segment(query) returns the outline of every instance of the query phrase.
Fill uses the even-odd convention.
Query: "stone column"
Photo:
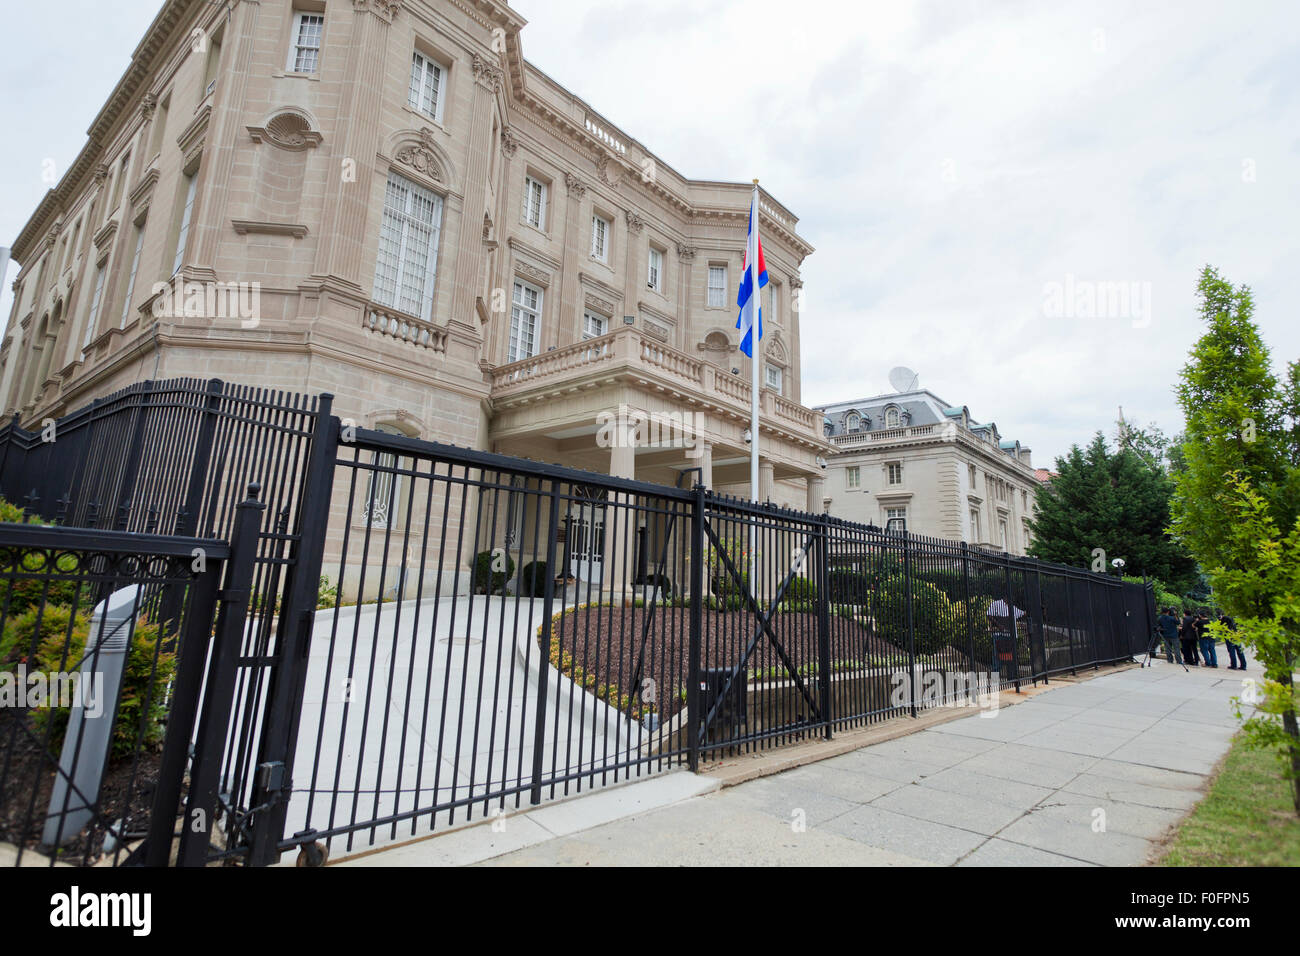
[[[770,501],[774,493],[774,463],[769,460],[760,458],[759,467],[759,495],[762,502]]]
[[[824,489],[825,479],[819,475],[807,477],[807,496],[806,511],[815,514],[821,514],[823,510]]]
[[[701,455],[698,461],[701,471],[701,476],[700,483],[706,488],[713,489],[713,448],[712,443],[701,441]]]
[[[696,248],[678,243],[679,270],[677,324],[673,346],[681,351],[694,354],[694,343],[690,340],[693,334],[691,316],[691,281],[694,269]]]
[[[564,230],[561,275],[558,291],[560,298],[560,308],[554,312],[556,319],[547,338],[550,344],[558,347],[578,340],[582,336],[581,327],[575,327],[574,323],[581,313],[580,292],[578,274],[583,254],[581,237],[585,235],[582,225],[582,202],[588,187],[577,177],[570,173],[564,176],[567,197]],[[611,316],[611,332],[616,319]]]
[[[375,158],[381,147],[385,65],[391,22],[398,9],[396,5],[375,0],[354,0],[351,30],[345,74],[349,79],[341,88],[337,127],[333,132],[330,152],[335,174],[329,178],[314,267],[314,276],[336,280],[358,293],[363,289],[361,256],[374,186]],[[346,159],[355,163],[355,180],[343,181],[342,164]]]
[[[607,589],[616,604],[630,594],[635,573],[636,520],[629,512],[630,497],[626,495],[611,493],[605,515],[603,569],[603,589]],[[620,422],[610,452],[610,476],[633,479],[635,475],[635,462],[634,431]]]

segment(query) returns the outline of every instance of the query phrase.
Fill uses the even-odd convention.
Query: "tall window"
[[[441,66],[421,53],[415,52],[413,56],[408,102],[411,108],[421,112],[437,122],[441,122],[443,117],[443,70]]]
[[[436,276],[437,256],[443,202],[442,197],[390,171],[387,185],[373,293],[376,302],[431,321]]]
[[[530,176],[525,181],[524,218],[525,222],[539,229],[543,229],[546,215],[547,184]]]
[[[906,530],[906,508],[902,507],[886,509],[886,524],[887,530],[894,531],[902,531]]]
[[[592,220],[591,249],[591,257],[601,262],[608,262],[608,246],[610,225],[609,221],[598,215],[593,215]]]
[[[608,330],[609,319],[597,313],[588,311],[584,313],[583,340],[604,336]]]
[[[999,523],[1001,546],[1004,551],[1008,549],[1008,527],[1006,519],[1002,519]]]
[[[128,177],[131,155],[129,151],[122,157],[117,175],[114,182],[111,202],[106,210],[106,218],[118,207],[123,190],[125,181]]]
[[[766,323],[774,326],[779,324],[780,318],[779,312],[780,298],[780,287],[778,283],[770,282],[768,286],[769,294],[769,300],[767,314],[764,318]]]
[[[860,488],[860,466],[851,466],[846,468],[846,487],[849,489],[856,489]]]
[[[649,251],[647,278],[647,287],[655,291],[662,291],[663,259],[663,253],[659,250],[652,247]]]
[[[773,390],[778,394],[782,394],[783,390],[783,371],[780,367],[771,365],[766,365],[766,383],[767,387]]]
[[[900,422],[900,413],[898,407],[889,407],[885,413],[885,424],[887,428],[899,427]]]
[[[312,74],[317,73],[323,31],[324,15],[317,13],[295,12],[294,17],[292,38],[286,70],[293,73]]]
[[[893,485],[902,485],[902,462],[892,462],[887,465],[888,480],[888,484]]]
[[[107,260],[96,267],[96,271],[92,299],[81,350],[81,357],[84,361],[85,351],[94,337],[100,311],[107,268]]]
[[[133,296],[135,282],[141,256],[143,241],[143,226],[136,226],[134,249],[125,294],[120,321],[120,327],[125,328],[127,324]]]
[[[855,411],[849,413],[845,418],[845,428],[847,432],[855,432],[860,429],[862,422],[861,416]]]
[[[968,476],[970,489],[973,491],[977,489],[978,485],[978,478],[977,469],[975,465],[968,465]]]
[[[543,292],[537,288],[518,280],[514,282],[512,316],[507,361],[514,362],[537,354],[537,345]]]
[[[708,275],[708,306],[713,307],[726,307],[727,277],[727,270],[725,266],[710,265]]]
[[[191,224],[197,184],[197,173],[187,176],[186,194],[181,214],[181,218],[172,270],[173,275],[180,270],[185,254]]]
[[[379,528],[388,527],[397,520],[401,503],[401,476],[395,472],[400,462],[396,454],[386,451],[378,451],[374,453],[373,468],[370,472],[365,503],[361,518],[362,522]],[[374,430],[390,434],[401,435],[401,431],[391,425],[379,424]]]
[[[978,509],[973,508],[969,511],[971,530],[971,539],[973,543],[979,543],[980,539],[980,515]]]

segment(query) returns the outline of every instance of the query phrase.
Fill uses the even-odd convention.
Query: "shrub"
[[[913,580],[911,588],[912,615],[916,655],[935,654],[951,643],[961,648],[965,642],[965,630],[964,619],[940,588],[928,582]],[[909,596],[906,579],[902,574],[885,579],[883,584],[873,595],[872,603],[877,632],[884,638],[904,650],[908,649],[907,608]]]
[[[317,609],[333,608],[338,601],[339,592],[337,586],[331,585],[329,578],[323,574],[319,580],[318,586]]]
[[[800,576],[796,576],[791,580],[785,595],[785,600],[792,603],[802,604],[816,602],[818,596],[816,587],[810,579]]]
[[[837,604],[852,605],[864,605],[868,603],[868,579],[866,575],[850,568],[841,567],[830,569],[828,576],[828,589],[830,600]]]
[[[519,576],[519,593],[526,596],[539,597],[544,597],[546,585],[549,577],[547,562],[538,560],[523,566]]]
[[[472,573],[471,590],[477,594],[506,594],[506,583],[514,573],[516,563],[502,551],[482,551],[476,557]]]
[[[135,750],[138,733],[143,747],[157,747],[162,743],[169,704],[167,693],[177,670],[175,652],[158,649],[158,625],[141,619],[135,624],[122,678],[110,751],[113,757],[129,756]],[[25,659],[28,672],[76,672],[81,668],[90,632],[89,615],[75,615],[68,606],[47,606],[42,614],[36,607],[9,621],[0,640],[0,670],[16,671],[15,664]],[[70,716],[70,708],[47,705],[33,710],[33,724],[38,733],[50,732],[50,749],[60,751]],[[113,701],[105,701],[105,707],[112,707]]]

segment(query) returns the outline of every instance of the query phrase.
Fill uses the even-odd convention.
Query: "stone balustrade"
[[[393,338],[417,348],[428,349],[441,353],[446,351],[446,332],[431,323],[408,314],[371,302],[364,311],[362,321],[363,328],[376,334]]]

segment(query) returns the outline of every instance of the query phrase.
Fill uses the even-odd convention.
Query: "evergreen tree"
[[[1122,557],[1126,574],[1157,579],[1179,594],[1185,594],[1196,584],[1197,572],[1194,561],[1184,548],[1167,534],[1173,483],[1163,470],[1131,448],[1123,447],[1112,452],[1099,431],[1085,450],[1076,445],[1054,465],[1058,475],[1037,496],[1037,515],[1031,522],[1033,538],[1029,553],[1041,559],[1077,566],[1109,571],[1109,561]]]
[[[1277,751],[1292,782],[1296,812],[1300,815],[1300,728],[1293,674],[1300,659],[1300,361],[1288,365],[1286,382],[1280,382],[1271,369],[1269,353],[1253,321],[1253,299],[1247,286],[1236,288],[1207,266],[1198,285],[1202,315],[1209,329],[1197,343],[1181,375],[1178,398],[1187,422],[1182,451],[1183,469],[1174,475],[1173,528],[1206,571],[1219,605],[1237,620],[1235,639],[1248,646],[1265,669],[1266,680],[1260,696],[1249,687],[1244,697],[1259,708],[1243,726],[1251,743]]]

